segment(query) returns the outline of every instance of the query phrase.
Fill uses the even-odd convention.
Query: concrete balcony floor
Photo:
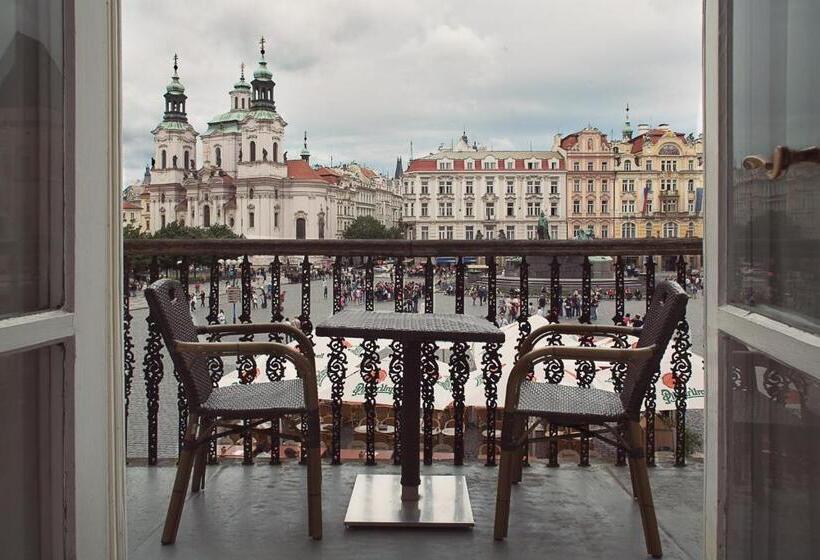
[[[162,547],[160,537],[175,470],[174,466],[127,467],[128,501],[128,560],[183,559],[284,558],[427,559],[462,558],[472,560],[488,558],[623,559],[646,558],[639,511],[631,497],[628,469],[599,462],[586,469],[569,463],[550,470],[541,460],[524,471],[524,481],[513,489],[509,539],[498,544],[492,537],[497,469],[473,463],[460,468],[444,463],[422,468],[422,474],[466,474],[476,527],[472,530],[346,529],[342,523],[357,473],[399,474],[398,466],[380,465],[370,468],[354,462],[335,467],[323,465],[324,540],[316,542],[307,537],[305,469],[292,461],[277,467],[261,461],[253,466],[228,463],[208,467],[205,492],[188,496],[176,544]],[[701,558],[703,466],[696,463],[677,469],[663,457],[657,467],[649,470],[666,559],[694,559]]]

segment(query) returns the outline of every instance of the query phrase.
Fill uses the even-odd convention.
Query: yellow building
[[[615,238],[654,238],[703,237],[703,140],[673,130],[665,123],[652,128],[647,125],[638,125],[637,134],[633,135],[627,114],[622,141],[613,144],[615,164],[615,225]],[[661,264],[667,271],[672,264],[671,259],[666,259]],[[690,265],[699,269],[701,263],[693,261]]]

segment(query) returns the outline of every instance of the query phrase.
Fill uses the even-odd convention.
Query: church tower
[[[171,81],[167,86],[164,96],[165,102],[165,110],[162,122],[151,132],[154,136],[155,155],[152,162],[152,174],[156,183],[164,183],[179,182],[195,168],[194,158],[197,133],[187,121],[185,88],[181,82],[178,73],[178,58],[175,53],[173,67],[174,71]]]
[[[187,120],[185,88],[181,82],[178,73],[178,56],[174,54],[173,75],[164,95],[165,109],[162,120],[152,132],[154,139],[154,155],[151,166],[151,223],[160,227],[185,216],[177,214],[180,209],[177,205],[185,200],[185,192],[182,184],[185,179],[192,176],[196,169],[195,156],[197,133]]]
[[[274,91],[275,83],[272,78],[272,72],[267,67],[267,63],[265,59],[265,40],[263,36],[260,40],[260,59],[259,64],[254,74],[254,78],[251,83],[253,90],[253,97],[251,103],[252,109],[267,109],[271,111],[275,111]]]
[[[233,88],[230,93],[232,111],[243,110],[249,110],[251,101],[251,86],[245,79],[244,70],[245,66],[242,62],[240,77],[239,81],[235,83]]]

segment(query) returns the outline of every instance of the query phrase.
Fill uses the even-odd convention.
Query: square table
[[[402,445],[401,476],[361,474],[357,477],[345,520],[346,526],[472,527],[474,523],[464,475],[421,477],[419,464],[420,436],[419,432],[421,369],[421,347],[423,343],[440,342],[465,342],[504,343],[504,335],[495,325],[483,318],[461,314],[425,314],[345,310],[334,315],[316,325],[317,336],[396,340],[403,344],[403,392],[400,435]]]

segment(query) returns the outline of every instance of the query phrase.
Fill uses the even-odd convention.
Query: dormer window
[[[515,160],[513,159],[509,159],[505,161],[505,169],[510,170],[516,169],[515,168]]]
[[[451,160],[439,160],[438,165],[438,170],[452,170],[453,168],[453,164]]]
[[[466,170],[473,170],[475,169],[474,162],[473,160],[466,160],[465,162],[465,166]]]
[[[482,163],[482,169],[487,170],[493,170],[497,169],[497,161],[494,159],[485,159]]]

